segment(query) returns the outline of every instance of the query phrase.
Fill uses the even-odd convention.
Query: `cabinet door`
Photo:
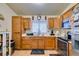
[[[45,40],[45,49],[55,49],[55,40],[56,39],[52,38],[53,39],[49,38]]]
[[[38,48],[40,49],[44,49],[44,40],[42,39],[37,40],[39,41],[38,44]]]
[[[73,12],[72,11],[72,7],[71,9],[63,14],[63,20],[66,20],[67,17],[71,17]]]
[[[32,44],[31,42],[32,48],[33,49],[37,49],[38,47],[38,40],[36,39],[32,39]]]
[[[15,42],[15,47],[16,49],[20,49],[21,47],[21,23],[22,17],[20,16],[13,16],[12,19],[12,38]]]
[[[30,23],[31,19],[29,18],[23,18],[23,26],[25,30],[28,29],[30,29]]]
[[[21,37],[20,32],[14,32],[13,35],[13,39],[15,42],[15,47],[16,49],[20,49],[21,47]]]
[[[54,22],[53,18],[48,18],[48,25],[49,29],[53,29],[54,25]]]
[[[22,49],[31,49],[31,39],[28,37],[24,37],[26,38],[22,38]]]
[[[60,17],[55,18],[54,21],[54,28],[57,29],[61,28],[62,26],[62,17],[58,16]]]
[[[19,16],[13,16],[12,19],[12,31],[15,32],[20,32],[21,30],[21,19],[23,19]]]
[[[31,49],[31,45],[32,39],[31,41],[30,37],[26,36],[28,37],[22,37],[22,49]]]
[[[31,49],[31,45],[27,44],[23,44],[22,47],[22,49]]]
[[[54,28],[58,28],[59,24],[59,21],[56,17],[54,20]]]

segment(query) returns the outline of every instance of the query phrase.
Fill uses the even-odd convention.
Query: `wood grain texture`
[[[15,47],[16,49],[20,49],[21,47],[21,21],[22,17],[20,16],[13,16],[12,19],[12,38],[15,42]]]
[[[36,37],[31,36],[33,37],[22,37],[22,46],[27,45],[32,46],[28,49],[56,49],[56,41],[55,37],[46,37],[40,36],[42,37],[34,36]],[[27,49],[27,48],[26,47],[26,49]]]
[[[53,29],[54,27],[54,19],[52,18],[48,18],[48,27],[49,29]]]

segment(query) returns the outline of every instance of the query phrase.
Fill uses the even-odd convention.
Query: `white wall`
[[[12,16],[16,15],[16,13],[10,8],[5,4],[4,3],[0,3],[0,15],[1,13],[4,17],[4,20],[2,22],[0,19],[0,31],[6,31],[6,30],[10,32],[10,40],[11,38],[12,26]]]

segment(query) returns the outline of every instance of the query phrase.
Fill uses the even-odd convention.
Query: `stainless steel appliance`
[[[74,20],[72,30],[73,35],[72,36],[73,48],[75,51],[79,51],[79,4],[77,4],[73,10],[73,14]]]
[[[67,52],[68,40],[65,40],[59,37],[58,40],[58,51],[61,55],[62,53],[62,56],[67,56]]]

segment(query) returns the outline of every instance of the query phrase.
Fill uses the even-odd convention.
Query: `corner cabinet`
[[[16,49],[20,49],[21,47],[21,29],[22,17],[20,16],[13,16],[12,19],[12,38],[15,42],[15,47]]]

